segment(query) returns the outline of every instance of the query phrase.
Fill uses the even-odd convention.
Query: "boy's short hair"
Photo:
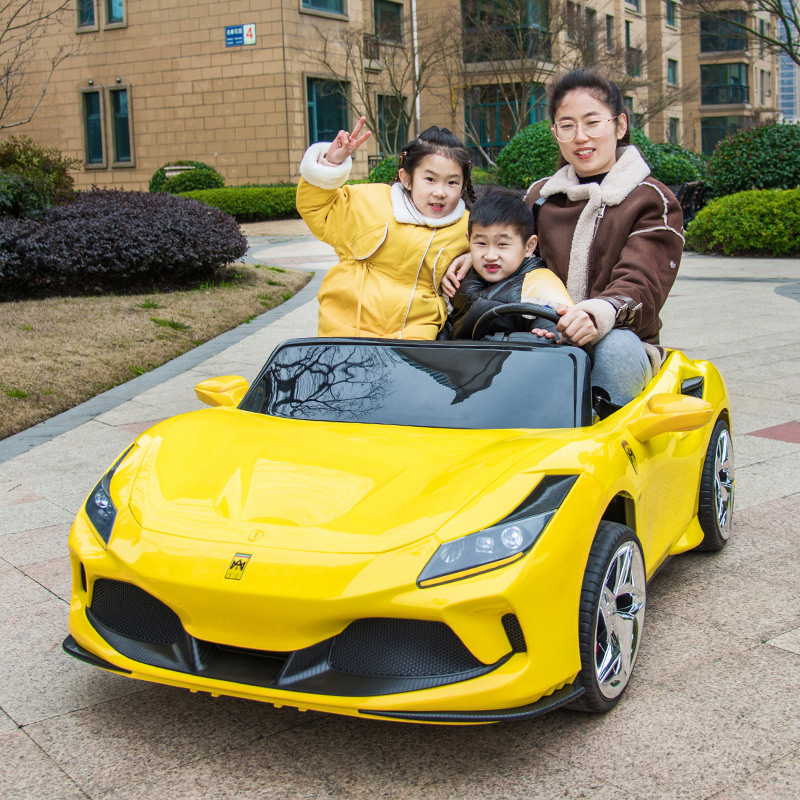
[[[493,189],[474,204],[470,212],[468,223],[468,236],[472,236],[473,225],[484,227],[495,225],[501,225],[512,228],[525,244],[536,232],[535,219],[532,212],[524,202],[521,196],[513,191],[502,189]]]

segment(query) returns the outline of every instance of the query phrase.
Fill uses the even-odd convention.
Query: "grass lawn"
[[[77,405],[95,395],[146,372],[289,299],[311,279],[311,273],[234,263],[217,273],[214,279],[191,288],[135,294],[60,297],[0,302],[0,440]]]

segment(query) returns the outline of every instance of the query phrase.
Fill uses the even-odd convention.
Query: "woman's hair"
[[[424,158],[433,154],[438,154],[453,160],[461,167],[463,178],[462,197],[469,208],[476,198],[471,179],[471,163],[468,151],[462,141],[446,128],[433,126],[422,132],[418,137],[405,145],[399,159],[399,166],[393,182],[400,181],[399,168],[403,169],[413,178],[414,171]]]
[[[628,122],[625,133],[619,142],[620,146],[631,144],[630,131],[630,121],[628,111],[617,84],[593,70],[577,69],[556,78],[550,86],[549,112],[551,123],[555,123],[556,114],[561,103],[568,92],[575,90],[584,90],[608,107],[611,111],[613,116],[624,116]],[[567,162],[561,154],[559,167],[563,167]]]

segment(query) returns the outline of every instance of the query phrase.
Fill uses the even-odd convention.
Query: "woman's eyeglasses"
[[[552,126],[552,131],[556,139],[561,142],[569,142],[575,139],[579,126],[582,125],[586,135],[592,138],[596,138],[600,136],[604,133],[607,122],[617,119],[619,115],[609,118],[604,118],[599,116],[586,118],[583,122],[565,121],[557,123]]]

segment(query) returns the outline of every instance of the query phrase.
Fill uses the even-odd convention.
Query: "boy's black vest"
[[[544,261],[536,255],[525,259],[517,270],[506,279],[496,283],[486,282],[473,268],[468,272],[451,301],[452,309],[437,339],[469,339],[477,321],[485,312],[498,305],[520,301],[523,282],[528,274],[537,269],[546,268]],[[497,317],[490,332],[506,332],[529,331],[534,327],[555,331],[555,324],[539,318],[534,320],[520,316]]]

